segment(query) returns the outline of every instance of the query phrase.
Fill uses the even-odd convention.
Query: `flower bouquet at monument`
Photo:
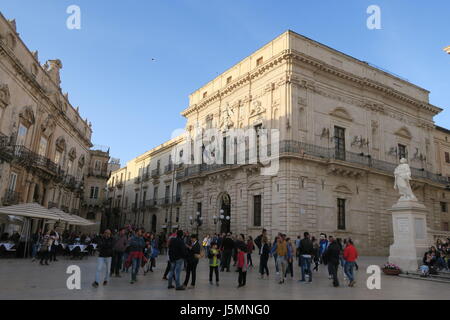
[[[390,275],[398,275],[401,273],[401,269],[396,265],[391,263],[387,263],[383,265],[382,269],[385,274]]]

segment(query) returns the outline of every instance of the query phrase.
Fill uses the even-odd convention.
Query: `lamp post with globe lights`
[[[199,228],[203,223],[203,217],[202,217],[200,212],[198,211],[196,214],[196,218],[194,219],[191,215],[189,218],[191,226],[195,223],[196,225],[196,232],[198,238],[198,232]]]

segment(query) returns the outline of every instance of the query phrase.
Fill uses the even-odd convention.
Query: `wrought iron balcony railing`
[[[308,156],[323,160],[328,162],[335,161],[354,164],[370,169],[376,169],[393,175],[395,167],[399,164],[371,158],[369,154],[338,150],[333,147],[329,148],[305,143],[293,140],[287,140],[279,142],[279,154],[281,158],[290,154],[302,156]],[[177,172],[176,179],[183,179],[219,170],[228,169],[242,165],[236,161],[239,156],[235,155],[235,162],[231,164],[202,164],[186,165],[184,169]],[[411,167],[411,173],[414,178],[421,178],[430,180],[434,182],[447,185],[450,184],[449,178],[441,175],[430,172],[424,169]],[[249,164],[249,150],[246,150],[242,158],[245,159],[244,164]],[[269,145],[268,150],[268,155],[271,155],[271,148]],[[256,160],[261,160],[257,154]]]
[[[151,174],[152,178],[158,178],[160,175],[160,169],[158,168],[153,170],[152,169]]]
[[[58,208],[58,204],[54,202],[48,202],[48,209],[54,208]]]
[[[88,169],[88,176],[92,176],[96,177],[100,179],[109,179],[110,175],[108,172],[107,168],[101,168],[103,169],[89,167],[91,168]]]
[[[4,206],[11,205],[15,205],[19,203],[20,201],[20,193],[18,192],[13,191],[9,190],[6,190],[4,197],[2,202]]]
[[[167,165],[166,165],[164,169],[164,173],[167,174],[173,171],[174,167],[172,163],[171,163]]]

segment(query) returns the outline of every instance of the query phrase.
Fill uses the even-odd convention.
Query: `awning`
[[[44,207],[36,203],[26,203],[10,206],[0,207],[0,214],[8,215],[13,216],[18,216],[34,218],[38,218],[52,220],[57,221],[61,220],[60,216],[50,211]]]
[[[66,222],[71,225],[86,226],[95,224],[79,216],[70,214],[63,211],[59,209],[54,207],[54,208],[49,209],[51,212],[59,216],[61,220]]]

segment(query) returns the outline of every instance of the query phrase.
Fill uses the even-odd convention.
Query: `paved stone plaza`
[[[237,289],[237,272],[221,273],[221,287],[211,286],[208,281],[208,266],[206,258],[199,263],[196,288],[183,291],[168,290],[166,281],[161,280],[165,265],[165,257],[161,257],[157,263],[157,268],[154,273],[138,276],[138,282],[132,285],[129,282],[129,274],[124,274],[122,278],[112,278],[107,288],[101,285],[96,289],[90,287],[95,275],[96,257],[90,257],[81,261],[66,260],[62,256],[59,261],[48,266],[41,266],[28,260],[10,259],[0,259],[0,299],[102,299],[106,300],[113,299],[199,299],[254,299],[258,300],[275,299],[289,300],[296,299],[415,299],[446,299],[450,288],[448,284],[381,275],[381,290],[369,290],[366,286],[366,280],[368,276],[365,272],[368,265],[374,264],[381,265],[388,259],[381,257],[364,257],[359,260],[360,270],[356,273],[357,283],[353,289],[343,285],[339,288],[333,288],[324,267],[314,274],[313,284],[298,283],[298,267],[294,271],[294,280],[289,278],[284,285],[277,284],[275,278],[273,258],[270,263],[269,268],[272,273],[270,280],[260,280],[256,268],[249,271],[247,278],[247,287]],[[76,264],[80,266],[82,274],[82,290],[68,290],[66,286],[67,275],[66,268],[72,264]],[[340,278],[342,282],[342,270],[340,270]]]

